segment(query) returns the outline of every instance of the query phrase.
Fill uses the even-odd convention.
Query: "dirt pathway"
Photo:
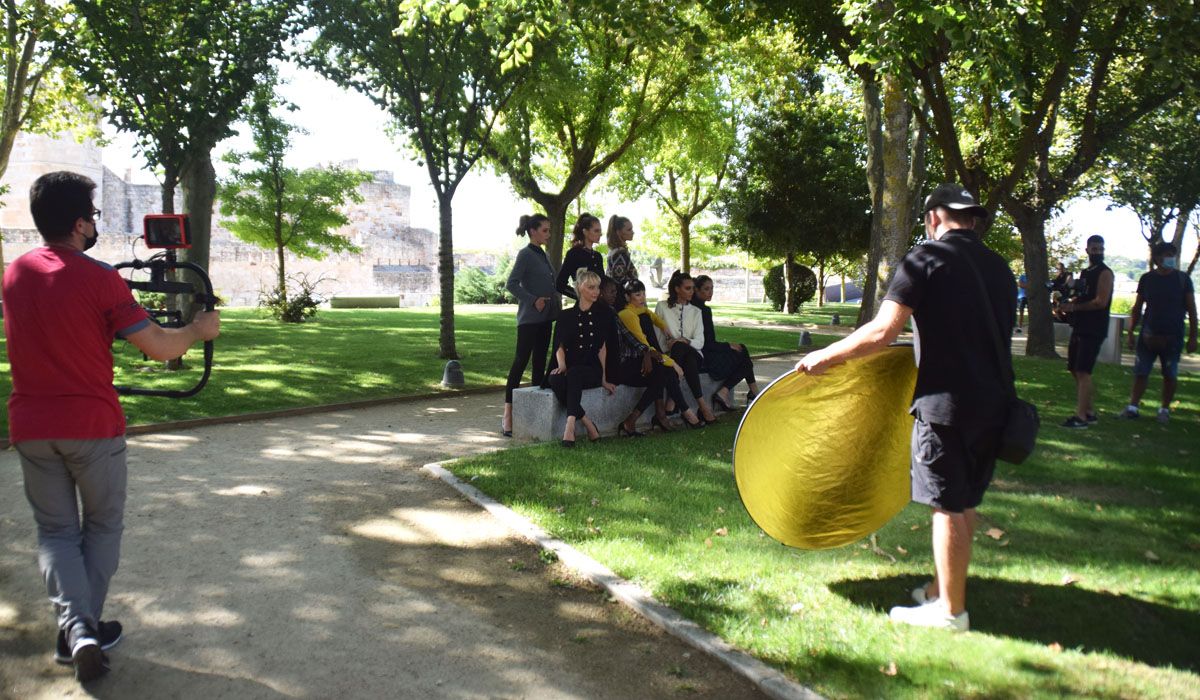
[[[541,563],[537,550],[418,467],[425,463],[505,447],[508,443],[496,433],[503,394],[497,393],[130,437],[130,479],[122,566],[114,580],[105,617],[123,621],[127,638],[113,653],[113,673],[84,690],[50,656],[54,630],[36,568],[35,533],[14,451],[0,452],[0,696],[23,699],[60,697],[171,698],[534,698],[761,697],[753,686],[724,666],[658,630],[554,565]]]

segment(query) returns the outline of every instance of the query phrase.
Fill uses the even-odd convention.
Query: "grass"
[[[222,336],[216,341],[214,369],[208,386],[192,399],[176,400],[154,397],[121,397],[130,425],[225,415],[439,391],[445,360],[438,358],[439,315],[435,308],[402,309],[322,310],[310,323],[280,324],[254,309],[222,310]],[[511,362],[515,340],[515,307],[472,306],[456,312],[456,340],[468,387],[503,386]],[[122,342],[115,343],[115,384],[140,387],[183,389],[193,386],[200,376],[201,354],[197,349],[188,354],[191,370],[166,374],[159,363],[145,362],[133,346]],[[722,339],[746,344],[756,354],[796,350],[797,336],[792,332],[752,328],[722,329]],[[6,353],[0,353],[0,396],[12,392]],[[0,403],[0,431],[7,434],[7,405]],[[836,338],[816,336],[813,341],[818,347]]]
[[[859,306],[854,304],[828,303],[819,307],[814,301],[802,305],[800,311],[793,315],[773,311],[768,303],[728,303],[712,304],[715,314],[718,318],[748,323],[756,323],[791,326],[797,326],[813,324],[820,325],[832,325],[832,315],[839,314],[840,326],[853,328],[859,312]]]
[[[1045,419],[1038,450],[1024,466],[999,464],[996,480],[980,511],[985,520],[976,539],[969,594],[974,633],[962,636],[890,626],[885,613],[889,606],[908,603],[907,591],[929,577],[929,510],[913,504],[877,533],[878,553],[866,542],[823,552],[792,551],[767,539],[748,517],[737,496],[729,465],[735,421],[728,418],[708,429],[634,441],[609,440],[565,455],[556,445],[537,445],[453,463],[453,471],[573,544],[712,631],[830,697],[1200,697],[1200,445],[1200,377],[1181,376],[1181,404],[1167,428],[1147,419],[1123,423],[1112,417],[1123,404],[1130,384],[1127,370],[1102,364],[1095,375],[1102,402],[1101,423],[1084,432],[1056,427],[1069,411],[1074,387],[1061,362],[1017,358],[1021,394],[1038,404]],[[1001,533],[996,540],[984,534],[990,527]]]

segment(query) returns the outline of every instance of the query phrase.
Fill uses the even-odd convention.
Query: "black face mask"
[[[93,237],[89,238],[85,238],[83,246],[83,250],[86,251],[90,249],[96,245],[98,238],[98,230],[93,223],[94,229],[94,233]]]
[[[1091,265],[1097,265],[1103,263],[1104,259],[1104,253],[1100,253],[1098,254],[1089,254],[1088,258]]]

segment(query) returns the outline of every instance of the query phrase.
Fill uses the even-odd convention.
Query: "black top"
[[[707,306],[706,302],[702,301],[695,296],[690,303],[700,309],[702,315],[702,319],[704,339],[704,344],[706,348],[717,342],[715,332],[712,310]]]
[[[1004,346],[1004,362],[1011,364],[1011,334],[1016,314],[1016,281],[1005,260],[982,244],[978,236],[971,230],[950,230],[938,242],[915,246],[901,261],[885,298],[913,309],[918,372],[911,413],[927,423],[962,426],[1002,424],[1010,388],[1005,386],[1004,374],[996,358],[995,342],[987,324],[997,324]],[[986,309],[973,271],[958,255],[970,255],[988,292]]]
[[[1073,312],[1072,321],[1073,332],[1079,334],[1107,338],[1108,331],[1111,301],[1111,294],[1108,305],[1101,309],[1078,311]],[[1092,301],[1096,297],[1100,277],[1104,271],[1112,272],[1105,264],[1100,263],[1084,270],[1079,277],[1085,282],[1082,294],[1076,299],[1074,303],[1084,303]]]
[[[608,306],[596,302],[586,311],[581,311],[578,305],[562,312],[557,321],[555,328],[553,346],[555,354],[560,346],[565,349],[567,367],[584,366],[600,366],[599,351],[611,338],[615,330],[614,323],[616,319]]]
[[[578,299],[576,292],[567,282],[574,282],[575,276],[579,268],[584,267],[604,278],[603,258],[599,252],[587,249],[584,245],[571,247],[565,255],[556,280],[556,288],[559,293],[574,299]]]
[[[1143,318],[1142,332],[1157,335],[1183,337],[1186,308],[1186,299],[1194,294],[1194,287],[1190,278],[1178,269],[1166,274],[1156,271],[1143,274],[1139,280],[1137,292],[1146,303],[1145,314]]]

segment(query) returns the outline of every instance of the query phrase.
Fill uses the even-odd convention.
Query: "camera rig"
[[[143,239],[147,248],[163,250],[146,260],[136,259],[115,264],[114,269],[148,270],[150,277],[147,281],[125,280],[131,290],[159,293],[177,296],[202,304],[207,311],[212,311],[218,301],[207,273],[200,265],[176,259],[176,250],[190,248],[190,228],[187,215],[145,215],[143,222]],[[115,386],[118,393],[124,395],[161,396],[171,398],[185,398],[193,396],[203,389],[210,377],[213,363],[214,343],[210,340],[203,345],[204,361],[203,373],[196,385],[186,390],[170,390]],[[146,309],[154,322],[165,328],[179,328],[186,325],[179,309]],[[194,283],[172,280],[169,275],[178,270],[188,270],[199,278],[201,290]]]

